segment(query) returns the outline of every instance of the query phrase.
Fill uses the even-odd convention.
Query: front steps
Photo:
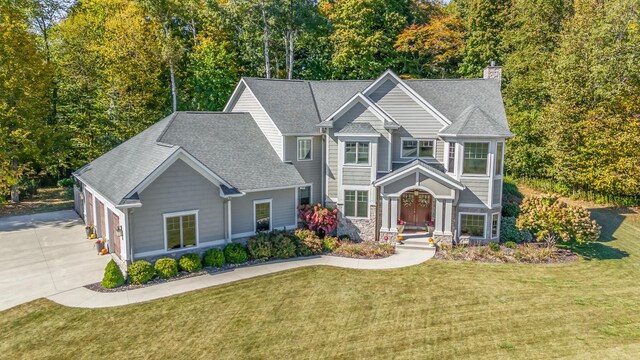
[[[435,246],[429,244],[428,239],[432,236],[425,232],[421,232],[417,233],[404,233],[400,235],[404,237],[403,243],[397,242],[395,246],[399,249],[431,250],[429,251],[435,250]]]

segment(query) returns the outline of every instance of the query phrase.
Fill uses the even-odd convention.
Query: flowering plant
[[[91,230],[92,229],[92,225],[87,225],[85,228],[85,230]]]
[[[436,223],[432,220],[428,220],[430,221],[426,221],[428,222],[426,223],[428,227],[433,227],[435,224]]]
[[[400,218],[397,222],[397,225],[406,225],[406,221],[405,221],[401,219]]]
[[[325,208],[318,204],[312,206],[310,204],[298,206],[299,214],[299,218],[308,229],[317,233],[324,232],[324,234],[330,234],[336,229],[338,224],[338,209]]]

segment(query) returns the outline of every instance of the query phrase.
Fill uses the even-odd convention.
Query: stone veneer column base
[[[376,223],[375,219],[376,207],[374,204],[370,208],[370,215],[369,219],[347,218],[343,216],[343,205],[340,205],[339,208],[337,234],[338,236],[343,235],[348,235],[352,239],[358,241],[375,241],[375,229]]]
[[[451,235],[435,235],[431,237],[433,238],[436,245],[442,245],[446,244],[448,245],[452,245],[453,241],[453,236]]]
[[[387,243],[395,245],[397,243],[397,239],[398,233],[396,232],[385,231],[381,231],[380,233],[380,237],[379,242],[383,243]]]

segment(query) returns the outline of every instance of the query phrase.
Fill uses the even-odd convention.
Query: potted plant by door
[[[98,239],[97,241],[96,239],[95,245],[96,249],[99,254],[102,254],[102,250],[105,249],[104,244],[105,244],[104,240],[100,239]]]
[[[406,221],[400,219],[400,220],[397,221],[397,225],[398,233],[403,233],[406,223]]]
[[[93,227],[92,225],[88,225],[85,227],[86,237],[89,238],[90,238],[90,237],[93,232]]]
[[[428,233],[433,234],[433,233],[435,229],[435,224],[433,220],[430,220],[426,222]]]

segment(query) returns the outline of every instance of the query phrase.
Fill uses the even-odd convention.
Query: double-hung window
[[[198,235],[197,228],[197,212],[186,212],[182,213],[164,214],[166,246],[168,250],[178,249],[197,246],[197,239]]]
[[[455,171],[455,163],[456,143],[454,142],[449,142],[448,144],[449,148],[448,155],[448,172],[454,173]]]
[[[434,157],[434,140],[424,140],[402,139],[402,147],[401,156],[404,158],[427,158]]]
[[[312,137],[298,137],[297,140],[297,161],[303,161],[312,160]]]
[[[344,195],[344,215],[348,217],[360,217],[364,218],[368,217],[368,198],[369,192],[365,190],[366,191],[356,190],[345,190]]]
[[[464,149],[463,172],[465,174],[478,174],[487,175],[487,164],[489,143],[482,143],[464,142]]]
[[[266,200],[254,200],[254,222],[255,232],[271,231],[271,198]]]
[[[344,163],[348,164],[369,165],[369,142],[362,142],[347,141],[345,144],[345,154]]]
[[[485,215],[465,214],[460,214],[460,233],[462,236],[479,237],[484,237],[485,225]]]
[[[492,215],[491,235],[492,238],[496,238],[498,237],[499,221],[500,214],[499,213],[495,213],[493,214]]]
[[[502,175],[503,167],[503,149],[504,143],[500,142],[497,143],[496,153],[495,158],[496,156],[496,160],[495,175]]]
[[[311,188],[312,187],[309,186],[305,187],[300,187],[298,190],[298,205],[307,205],[311,203]]]

